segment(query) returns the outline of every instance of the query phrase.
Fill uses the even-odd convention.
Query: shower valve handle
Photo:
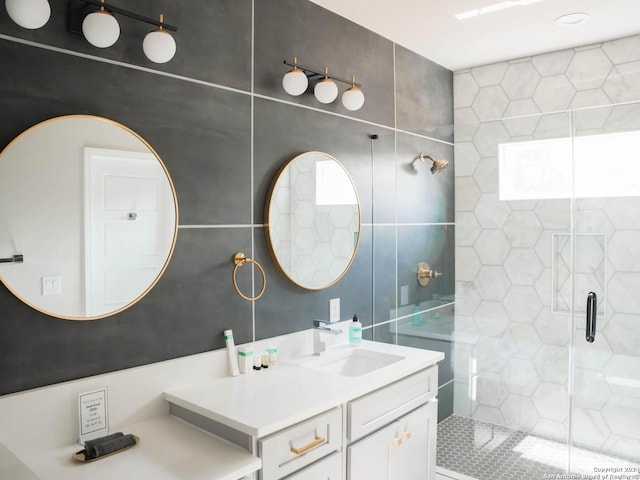
[[[418,263],[417,274],[418,283],[422,286],[426,286],[431,278],[435,278],[439,277],[443,275],[442,273],[431,269],[429,265],[425,262]]]

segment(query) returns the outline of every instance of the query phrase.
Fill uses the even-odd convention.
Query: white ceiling
[[[459,69],[568,48],[587,45],[640,33],[640,0],[544,0],[526,5],[526,0],[511,0],[515,3],[522,1],[522,5],[463,20],[456,20],[454,14],[499,3],[505,0],[310,0],[315,3],[355,22],[454,71]],[[559,27],[553,22],[558,16],[582,11],[591,15],[590,20],[581,25],[572,27]]]

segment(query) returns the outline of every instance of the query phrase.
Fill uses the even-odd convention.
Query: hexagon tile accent
[[[455,413],[474,417],[460,422],[455,415],[439,426],[446,444],[450,422],[451,432],[466,430],[471,439],[485,428],[479,420],[559,439],[566,439],[568,424],[569,343],[574,321],[568,314],[570,273],[565,250],[572,226],[572,206],[569,199],[556,198],[509,201],[500,200],[499,143],[566,138],[574,132],[584,135],[640,130],[640,102],[640,82],[640,34],[595,45],[553,52],[480,66],[454,73],[454,102],[456,167],[456,324],[471,325],[473,333],[459,332],[474,371],[456,372],[456,383],[465,387],[456,390]],[[585,291],[598,290],[600,301],[597,342],[588,345],[584,339],[584,325],[578,325],[575,362],[574,439],[578,445],[637,460],[640,446],[640,389],[631,385],[640,385],[640,246],[640,196],[619,198],[578,199],[574,226],[581,235],[576,243],[576,289],[581,297]],[[477,457],[475,466],[467,464],[473,447],[457,452],[460,441],[438,451],[438,464],[482,480],[485,476]],[[539,478],[533,475],[520,476],[494,458],[483,457],[482,464],[493,465],[486,478]],[[496,436],[496,446],[487,451],[498,452],[504,434],[493,424],[490,432]],[[584,450],[593,456],[583,462],[593,474],[594,451]],[[561,447],[555,446],[546,455],[560,454]],[[474,377],[477,381],[477,396],[471,394]],[[585,310],[580,302],[575,311]]]

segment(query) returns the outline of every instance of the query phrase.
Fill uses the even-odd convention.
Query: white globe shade
[[[325,78],[316,84],[314,90],[314,94],[317,100],[323,104],[327,104],[333,102],[337,98],[338,92],[338,88],[334,81],[328,78]]]
[[[45,25],[49,20],[51,13],[51,8],[48,0],[6,0],[5,5],[8,14],[13,21],[20,26],[27,29],[38,29]]]
[[[360,88],[353,86],[345,91],[342,96],[342,102],[344,106],[347,110],[354,111],[359,110],[364,104],[365,99],[363,93]]]
[[[282,80],[282,84],[284,89],[289,95],[296,96],[303,94],[307,90],[308,84],[308,79],[304,72],[296,67],[295,66],[292,70],[285,74]]]
[[[85,37],[89,43],[99,48],[106,48],[112,46],[118,40],[120,33],[120,28],[118,23],[114,16],[108,12],[100,10],[86,16],[82,25],[82,30]]]
[[[165,63],[172,59],[176,52],[176,43],[173,37],[166,30],[158,29],[147,34],[144,39],[143,44],[143,50],[148,59],[156,63]]]

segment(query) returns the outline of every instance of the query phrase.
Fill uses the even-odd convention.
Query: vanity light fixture
[[[5,7],[10,18],[18,25],[27,29],[37,29],[43,27],[49,20],[51,13],[51,8],[48,0],[5,0]]]
[[[120,27],[115,15],[122,15],[136,20],[154,25],[158,28],[145,36],[143,43],[143,50],[148,59],[156,63],[165,63],[172,59],[176,52],[176,43],[169,31],[177,32],[177,27],[164,23],[164,15],[160,15],[158,20],[140,15],[107,3],[103,0],[70,0],[69,15],[69,30],[77,33],[80,29],[76,26],[81,22],[81,30],[88,42],[99,48],[107,48],[116,43],[120,34]],[[88,14],[87,9],[91,7],[99,8]]]
[[[346,109],[352,111],[359,110],[364,104],[364,95],[361,89],[361,85],[355,82],[355,77],[352,77],[350,81],[329,74],[328,67],[325,67],[322,73],[315,69],[301,66],[295,56],[292,63],[284,61],[285,64],[293,68],[285,74],[282,80],[283,89],[290,95],[295,96],[301,95],[307,91],[309,83],[309,79],[320,79],[314,86],[314,96],[320,103],[327,104],[332,103],[338,96],[338,88],[335,82],[337,81],[351,86],[343,94],[342,99],[342,103]]]

